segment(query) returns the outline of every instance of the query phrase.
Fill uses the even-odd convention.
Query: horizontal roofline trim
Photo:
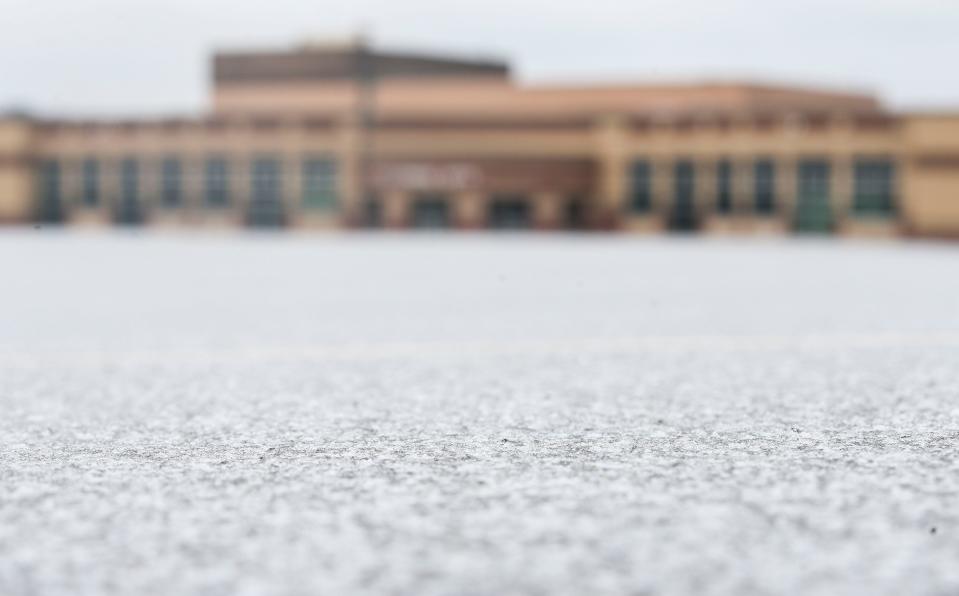
[[[685,79],[665,81],[643,80],[577,83],[573,82],[516,81],[483,74],[461,73],[417,73],[422,78],[437,77],[437,83],[449,84],[456,75],[462,76],[462,83],[468,85],[478,78],[477,84],[495,83],[500,87],[506,87],[515,92],[545,93],[550,92],[575,93],[655,92],[722,91],[753,93],[778,93],[829,98],[879,102],[879,98],[874,93],[864,89],[846,89],[826,86],[782,84],[733,79]],[[309,87],[316,81],[304,80],[289,80],[283,82],[292,87]],[[377,84],[387,87],[405,85],[403,78],[383,80]],[[256,85],[256,81],[234,81],[236,85]],[[337,79],[347,85],[354,84],[353,79]]]
[[[878,100],[877,95],[871,89],[854,87],[840,87],[810,83],[779,82],[745,78],[704,78],[693,77],[687,78],[641,79],[622,79],[602,81],[591,80],[585,81],[543,80],[522,81],[517,84],[518,88],[570,92],[581,91],[585,92],[631,90],[680,91],[685,90],[712,90],[809,94],[830,97]]]
[[[848,120],[860,124],[895,124],[905,120],[905,115],[883,112],[867,112],[809,110],[805,111],[765,111],[745,112],[733,111],[613,114],[583,114],[558,117],[490,116],[478,115],[423,116],[409,115],[378,115],[374,123],[377,128],[460,128],[468,129],[501,128],[529,129],[570,128],[588,128],[611,116],[621,119],[628,126],[684,126],[789,122],[795,120],[821,122]],[[351,114],[301,114],[292,116],[284,113],[263,112],[203,117],[169,117],[108,119],[88,118],[35,118],[26,122],[39,128],[58,127],[76,129],[99,129],[103,128],[130,129],[150,128],[172,130],[191,127],[213,129],[232,128],[264,128],[295,127],[332,129],[349,123]]]

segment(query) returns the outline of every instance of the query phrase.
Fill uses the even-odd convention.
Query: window
[[[674,201],[670,212],[669,225],[672,230],[691,230],[696,228],[695,193],[696,180],[695,175],[695,164],[690,160],[679,160],[674,167]]]
[[[798,193],[800,202],[817,202],[828,203],[830,199],[830,182],[831,168],[829,162],[822,160],[802,160],[799,165]]]
[[[754,204],[756,213],[761,214],[771,214],[775,212],[776,206],[776,171],[775,164],[772,160],[766,159],[759,159],[754,165]]]
[[[118,203],[115,207],[115,217],[118,223],[129,225],[137,225],[143,222],[143,215],[139,201],[139,183],[139,165],[137,159],[130,157],[120,161],[120,194]]]
[[[40,169],[41,193],[43,200],[51,202],[60,202],[61,196],[61,170],[59,162],[51,159],[43,162]]]
[[[181,205],[182,201],[182,168],[181,163],[178,159],[172,158],[167,158],[162,161],[161,166],[161,204],[165,207],[177,207]]]
[[[270,157],[261,157],[255,159],[253,163],[251,185],[252,189],[251,200],[255,203],[279,203],[281,199],[281,165],[278,159]]]
[[[208,158],[205,164],[205,190],[204,194],[205,202],[208,206],[215,207],[223,207],[228,205],[230,201],[229,190],[229,167],[226,159],[220,157]]]
[[[638,161],[633,163],[630,169],[630,191],[629,210],[635,213],[646,213],[652,210],[652,169],[651,164],[647,161]]]
[[[796,226],[799,231],[820,232],[827,232],[832,229],[831,190],[831,165],[827,160],[807,159],[799,162],[796,215]]]
[[[887,160],[858,160],[854,166],[854,192],[853,209],[856,214],[865,215],[888,216],[894,212],[894,191],[895,167],[893,163]]]
[[[90,158],[83,161],[81,165],[81,202],[84,207],[95,207],[99,204],[100,192],[100,185],[99,174],[100,172],[99,163],[96,159]]]
[[[329,210],[336,208],[337,198],[337,186],[336,165],[333,160],[320,158],[308,158],[303,161],[303,202],[306,207]]]
[[[139,199],[139,168],[137,160],[133,158],[126,158],[121,161],[120,168],[120,202],[125,205],[133,205],[138,203]]]
[[[733,167],[731,162],[727,160],[721,160],[717,166],[716,190],[717,196],[717,202],[716,206],[718,213],[727,214],[733,212]]]
[[[686,160],[682,160],[675,163],[674,174],[675,178],[674,182],[675,200],[675,204],[684,208],[692,206],[694,200],[695,188],[695,167],[692,161]]]
[[[253,159],[251,171],[251,197],[248,207],[248,222],[254,226],[263,226],[267,227],[282,226],[285,220],[282,198],[282,165],[280,159],[265,156]]]
[[[62,220],[62,191],[61,166],[58,161],[52,159],[43,161],[40,165],[38,174],[39,178],[39,199],[37,216],[40,221],[53,223]]]

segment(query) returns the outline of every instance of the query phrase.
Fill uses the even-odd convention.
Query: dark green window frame
[[[251,191],[250,195],[252,203],[282,203],[283,191],[282,177],[283,165],[282,160],[277,157],[269,156],[261,156],[253,159],[251,166]]]
[[[56,159],[46,159],[41,162],[37,171],[38,187],[37,217],[41,222],[56,223],[61,221],[64,214],[63,203],[62,164]]]
[[[734,209],[733,200],[733,165],[731,161],[727,160],[722,160],[717,163],[716,180],[716,211],[722,214],[728,214],[732,213]]]
[[[795,213],[795,226],[798,231],[818,233],[827,233],[832,231],[835,225],[832,201],[832,173],[833,167],[829,159],[817,158],[802,159],[798,164],[797,179],[797,199]]]
[[[805,159],[800,162],[797,176],[798,196],[800,202],[804,201],[829,204],[831,200],[831,182],[832,168],[830,162],[825,159]]]
[[[90,208],[97,207],[100,202],[100,163],[94,158],[87,158],[81,162],[81,194],[80,198],[82,206]]]
[[[163,206],[169,208],[174,208],[182,206],[183,200],[183,168],[182,163],[178,158],[170,157],[162,160],[160,167],[160,201]]]
[[[124,158],[120,163],[120,203],[125,204],[134,205],[139,203],[140,193],[140,182],[139,163],[137,158]]]
[[[209,207],[227,207],[230,203],[230,162],[224,157],[208,157],[204,165],[204,203]]]
[[[247,207],[247,222],[254,227],[277,227],[285,225],[287,221],[286,208],[284,202],[284,185],[283,174],[285,164],[279,156],[266,154],[254,156],[250,165],[250,188],[249,201]]]
[[[639,214],[643,214],[651,212],[653,207],[652,193],[653,185],[653,165],[647,160],[635,160],[630,167],[630,190],[628,207],[630,212]]]
[[[771,159],[759,159],[754,164],[754,209],[757,214],[764,215],[769,215],[775,213],[777,201],[776,194],[776,178],[777,174],[776,163]]]
[[[853,214],[860,216],[888,217],[895,214],[895,188],[896,170],[895,163],[888,159],[861,158],[856,160],[854,164],[854,181]]]
[[[304,206],[321,210],[332,210],[336,208],[338,200],[337,191],[337,170],[336,163],[332,158],[311,156],[304,159],[302,163],[302,197]]]
[[[676,161],[674,167],[674,209],[693,209],[695,205],[696,187],[696,168],[695,164],[692,160],[685,159]]]

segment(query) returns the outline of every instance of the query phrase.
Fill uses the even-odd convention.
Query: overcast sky
[[[510,57],[522,81],[628,81],[692,79],[741,79],[818,84],[876,91],[893,107],[915,108],[959,106],[959,76],[955,73],[959,49],[959,0],[481,0],[270,0],[263,2],[225,0],[0,0],[0,109],[18,106],[41,112],[68,114],[136,114],[190,112],[207,108],[208,54],[216,47],[283,46],[310,38],[346,35],[363,27],[382,46]]]

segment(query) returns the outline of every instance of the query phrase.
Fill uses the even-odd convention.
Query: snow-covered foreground
[[[959,247],[800,241],[639,240],[622,237],[354,236],[145,236],[7,232],[0,236],[0,594],[539,594],[650,593],[955,594],[959,581]]]

